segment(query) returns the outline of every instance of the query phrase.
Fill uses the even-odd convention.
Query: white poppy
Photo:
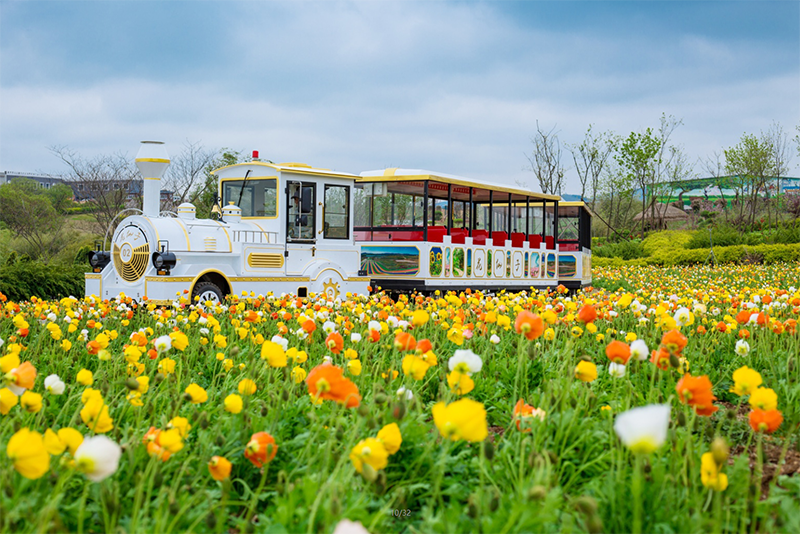
[[[480,371],[482,367],[482,361],[480,357],[470,350],[456,350],[453,356],[448,360],[449,371],[457,371],[466,374],[469,376]]]
[[[649,354],[649,350],[644,340],[640,339],[637,339],[632,342],[630,346],[631,350],[631,357],[637,360],[642,361],[647,360]]]
[[[81,472],[90,480],[94,482],[99,482],[116,472],[118,468],[119,462],[122,452],[120,446],[105,435],[98,435],[85,439],[75,452],[75,464],[77,469]]]
[[[495,345],[500,343],[500,337],[495,334],[494,334],[490,337],[489,341],[493,344],[495,344]]]
[[[154,341],[154,345],[158,353],[162,353],[166,352],[171,349],[171,338],[167,335],[159,337]],[[158,326],[162,323],[157,323]]]
[[[404,387],[400,387],[396,392],[397,396],[406,400],[409,400],[413,399],[414,395],[413,395],[412,391]]]
[[[613,377],[620,378],[625,376],[626,372],[626,367],[627,366],[613,362],[609,364],[608,373]]]
[[[651,453],[661,446],[666,440],[670,416],[671,406],[663,404],[635,408],[622,413],[617,416],[614,425],[614,430],[624,445],[636,453]]]
[[[277,344],[281,346],[285,352],[288,348],[289,341],[279,335],[276,335],[271,338],[272,342]]]
[[[748,342],[741,338],[735,345],[735,353],[743,357],[748,355],[751,349]]]
[[[44,384],[47,391],[54,395],[62,395],[65,389],[65,384],[55,373],[46,377],[44,381]]]
[[[362,337],[360,333],[352,333],[351,336],[351,342],[354,343],[358,343],[361,341]]]

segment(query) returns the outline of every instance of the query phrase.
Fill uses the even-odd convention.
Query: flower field
[[[218,306],[194,303],[179,294],[171,307],[92,299],[12,302],[0,294],[0,529],[4,532],[330,532],[344,519],[360,522],[369,532],[800,532],[800,338],[798,333],[800,264],[677,268],[625,267],[594,270],[596,287],[580,292],[483,295],[479,292],[403,296],[395,301],[382,294],[333,300],[275,295],[239,295]]]

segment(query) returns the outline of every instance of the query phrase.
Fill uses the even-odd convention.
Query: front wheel
[[[208,301],[216,303],[222,303],[224,296],[222,290],[215,283],[206,281],[196,284],[192,293],[192,300],[199,296],[199,303],[203,304]]]

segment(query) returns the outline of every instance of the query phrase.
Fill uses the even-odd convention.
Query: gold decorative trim
[[[102,279],[102,275],[98,273],[85,273],[85,279]]]
[[[284,267],[284,255],[279,253],[264,253],[255,252],[247,254],[247,265],[252,268],[269,269],[278,269]]]

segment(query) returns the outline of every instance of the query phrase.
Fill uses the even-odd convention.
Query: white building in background
[[[63,179],[53,176],[44,174],[4,171],[0,173],[0,186],[10,183],[15,179],[29,179],[38,183],[40,188],[49,189],[59,184],[67,184]]]

